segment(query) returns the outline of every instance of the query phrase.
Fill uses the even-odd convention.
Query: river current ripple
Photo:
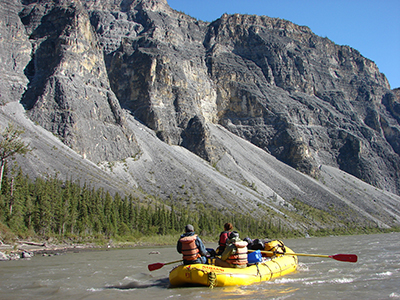
[[[315,238],[291,239],[282,241],[297,253],[322,254],[357,254],[358,263],[341,262],[329,258],[299,257],[299,268],[295,273],[270,281],[243,287],[231,287],[210,289],[206,287],[176,288],[169,288],[168,275],[174,265],[166,265],[161,269],[151,272],[147,268],[148,264],[159,262],[163,263],[181,259],[174,247],[121,249],[105,251],[83,251],[79,253],[70,253],[50,257],[36,256],[29,260],[11,261],[0,262],[0,300],[18,299],[190,299],[320,299],[400,299],[400,233]],[[210,244],[206,247],[216,247],[216,244]],[[160,254],[149,254],[158,250]]]

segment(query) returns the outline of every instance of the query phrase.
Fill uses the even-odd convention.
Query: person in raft
[[[247,257],[247,253],[248,251],[247,246],[247,242],[240,239],[237,231],[233,231],[229,234],[229,238],[227,241],[227,246],[222,254],[221,259],[216,258],[215,263],[216,266],[236,268],[245,268],[248,262]]]
[[[230,223],[225,223],[224,226],[224,231],[220,233],[219,240],[219,245],[217,249],[217,255],[221,255],[225,249],[226,245],[226,240],[227,242],[230,233],[233,228],[233,225]]]
[[[206,256],[210,256],[206,249],[201,239],[195,234],[193,225],[189,224],[185,226],[185,233],[181,235],[180,239],[178,240],[177,247],[177,251],[183,255],[183,261],[185,265],[192,264],[206,264],[207,260]]]

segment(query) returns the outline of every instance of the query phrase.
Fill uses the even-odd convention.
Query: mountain
[[[341,46],[314,34],[310,29],[285,20],[253,15],[225,15],[211,23],[198,20],[170,8],[165,0],[105,0],[57,1],[1,0],[0,22],[0,128],[12,122],[25,129],[24,139],[35,149],[30,156],[18,157],[19,165],[31,176],[55,175],[66,179],[73,178],[113,192],[138,195],[144,198],[151,194],[160,201],[177,202],[193,206],[204,204],[218,210],[267,217],[297,229],[328,228],[355,225],[387,228],[400,225],[400,104],[397,90],[391,90],[387,80],[374,63],[349,46]],[[311,209],[329,214],[329,219],[310,218]]]

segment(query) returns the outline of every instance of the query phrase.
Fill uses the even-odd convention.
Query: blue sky
[[[167,0],[168,4],[174,9],[185,13],[200,20],[209,21],[215,20],[225,13],[233,14],[234,13],[263,15],[285,19],[299,25],[306,25],[317,35],[328,38],[339,45],[348,45],[356,49],[365,57],[375,62],[381,72],[385,74],[390,84],[392,89],[400,87],[400,0],[276,0]]]

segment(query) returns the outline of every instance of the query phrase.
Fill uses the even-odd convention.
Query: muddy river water
[[[69,253],[50,257],[36,256],[29,260],[9,261],[0,262],[0,299],[165,299],[336,299],[400,299],[400,233],[315,238],[293,239],[284,240],[284,243],[298,253],[321,254],[331,255],[345,253],[358,255],[358,263],[343,262],[328,258],[299,257],[299,267],[295,273],[267,282],[241,287],[219,287],[212,289],[207,287],[169,288],[168,274],[175,264],[165,266],[158,270],[150,272],[147,267],[149,264],[159,262],[164,263],[181,259],[174,247],[121,249],[96,251],[82,251],[78,253]],[[216,247],[216,244],[207,244],[206,247]],[[161,254],[148,254],[153,251],[159,251]]]

